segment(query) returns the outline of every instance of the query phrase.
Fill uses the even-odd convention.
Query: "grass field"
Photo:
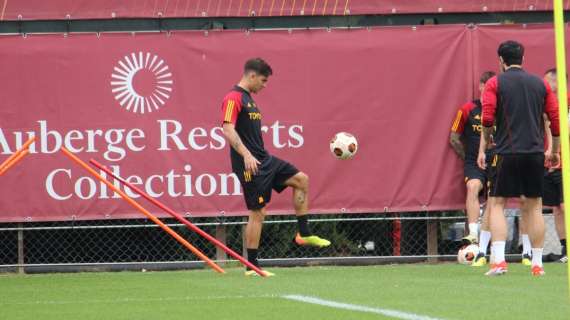
[[[23,319],[81,319],[262,319],[266,320],[287,319],[406,319],[414,320],[450,319],[570,319],[570,306],[567,289],[566,265],[549,263],[546,267],[547,275],[542,278],[532,278],[528,268],[512,263],[507,276],[492,278],[483,276],[484,270],[453,264],[427,265],[398,265],[363,267],[317,267],[270,269],[278,275],[272,278],[245,277],[241,268],[228,269],[228,274],[220,275],[208,270],[168,272],[145,272],[93,273],[29,275],[0,275],[0,320]]]

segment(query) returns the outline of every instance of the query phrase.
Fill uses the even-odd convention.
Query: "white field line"
[[[281,296],[275,295],[229,295],[225,296],[193,296],[171,297],[143,298],[128,298],[106,299],[65,300],[39,300],[23,302],[0,302],[0,306],[17,305],[57,305],[80,304],[115,304],[134,303],[157,302],[174,302],[216,300],[246,299],[265,298],[277,298]]]
[[[298,295],[284,295],[282,298],[295,301],[340,309],[354,311],[377,314],[398,319],[409,320],[443,320],[443,319],[426,316],[395,310],[369,307],[365,306],[357,305],[326,300],[314,297]]]

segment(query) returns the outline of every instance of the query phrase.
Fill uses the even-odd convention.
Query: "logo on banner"
[[[152,112],[164,106],[172,94],[173,79],[170,69],[163,59],[148,52],[144,54],[140,51],[138,54],[134,53],[127,55],[117,63],[111,76],[112,93],[113,93],[120,106],[131,112],[143,114],[146,112]]]

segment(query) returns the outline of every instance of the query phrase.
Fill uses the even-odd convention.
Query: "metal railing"
[[[391,262],[432,262],[454,259],[464,233],[465,218],[461,212],[428,213],[315,215],[309,222],[313,232],[331,240],[332,245],[324,249],[300,247],[293,242],[296,229],[296,220],[291,216],[268,216],[263,229],[259,256],[263,265],[365,264],[373,264]],[[134,220],[109,220],[37,223],[0,224],[0,271],[26,272],[105,270],[177,269],[203,267],[203,263],[148,219]],[[237,252],[245,254],[243,247],[243,238],[246,219],[241,217],[219,219],[215,218],[191,219],[195,224]],[[167,224],[210,258],[225,264],[237,264],[221,250],[173,220],[163,219]],[[510,232],[506,253],[517,254],[519,245],[517,217],[512,214],[509,218]],[[547,230],[546,252],[559,252],[558,239],[554,231],[553,218],[546,214]]]

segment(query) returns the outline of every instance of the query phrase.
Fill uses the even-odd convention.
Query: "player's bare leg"
[[[491,234],[490,229],[489,218],[491,206],[491,197],[487,201],[484,212],[482,217],[480,237],[479,238],[479,252],[472,264],[472,266],[477,267],[483,266],[487,264],[486,254],[487,252],[489,243],[491,239]]]
[[[258,249],[261,235],[262,227],[266,212],[265,208],[250,211],[248,222],[246,228],[246,245],[247,249]]]
[[[553,212],[555,223],[555,225],[556,231],[560,239],[566,238],[565,237],[565,230],[564,209],[564,205],[562,204],[561,203],[560,207],[555,207],[553,208]]]
[[[309,179],[307,175],[301,172],[300,172],[285,182],[289,186],[293,187],[293,203],[297,217],[306,215],[308,213],[309,201],[308,197],[309,187]]]
[[[468,224],[468,228],[469,232],[467,236],[463,238],[464,242],[467,244],[476,243],[478,238],[478,225],[477,221],[479,217],[480,213],[480,209],[479,194],[483,188],[482,182],[477,179],[472,179],[466,182],[466,187],[467,191],[466,198],[466,212]]]
[[[522,206],[521,208],[521,214],[519,224],[519,233],[521,238],[522,246],[522,256],[521,263],[526,266],[532,266],[532,247],[530,239],[528,232],[528,219],[524,217],[524,215],[522,212]],[[525,200],[520,200],[523,201]]]
[[[284,182],[285,184],[293,188],[293,203],[298,222],[298,232],[295,238],[295,242],[300,245],[309,245],[319,247],[326,247],[330,245],[330,241],[321,238],[311,233],[308,226],[308,219],[307,215],[309,206],[309,201],[308,197],[309,189],[309,178],[304,172],[299,172]]]
[[[491,205],[491,200],[490,198],[487,202],[483,215],[481,223],[481,230],[486,230],[488,233],[490,229],[490,224],[489,220]]]
[[[558,207],[554,207],[553,210],[556,231],[560,240],[562,248],[561,256],[560,262],[566,263],[568,262],[566,242],[565,226],[564,211],[564,204],[562,204]]]
[[[542,256],[544,244],[545,232],[545,228],[544,219],[542,213],[542,198],[523,198],[521,207],[523,218],[527,222],[525,222],[530,240],[532,245],[532,274],[538,276],[543,275],[544,273],[542,262]]]
[[[491,276],[500,275],[507,272],[507,265],[505,259],[505,246],[507,235],[507,223],[504,214],[504,208],[506,203],[506,199],[502,197],[489,197],[492,199],[489,219],[492,238],[493,263],[490,270],[485,274]]]
[[[258,258],[258,251],[264,219],[266,214],[266,209],[262,207],[262,209],[250,211],[246,228],[246,244],[248,259],[249,262],[258,267],[259,267]],[[258,275],[252,270],[246,270],[246,275]],[[263,271],[269,276],[272,276],[273,274],[267,271]]]

